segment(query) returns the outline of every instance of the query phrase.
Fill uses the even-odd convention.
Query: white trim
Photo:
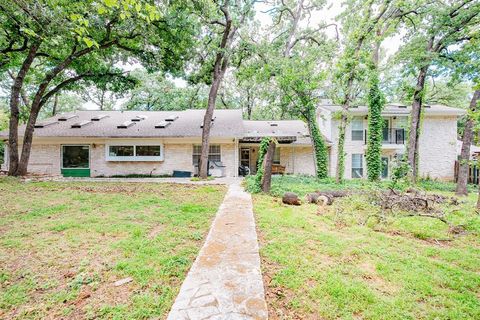
[[[90,168],[91,158],[91,145],[87,144],[64,144],[60,145],[60,154],[61,152],[60,159],[60,169],[63,170],[67,170],[74,169],[72,170],[79,169],[92,169]],[[89,151],[88,160],[88,167],[86,168],[64,168],[63,165],[63,148],[64,146],[68,146],[68,147],[72,146],[72,147],[76,146],[81,147],[88,147],[88,153]]]
[[[163,143],[143,142],[134,143],[128,142],[117,142],[105,144],[105,160],[109,162],[159,162],[164,161],[164,147]],[[109,153],[110,146],[133,146],[134,150],[134,156],[110,156],[110,151]],[[136,156],[136,146],[160,146],[160,156]]]

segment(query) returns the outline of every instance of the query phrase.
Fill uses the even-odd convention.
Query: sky
[[[328,0],[323,10],[322,10],[311,16],[310,24],[313,27],[322,23],[328,24],[330,23],[337,23],[340,30],[341,25],[338,21],[336,22],[336,18],[344,9],[342,6],[343,1],[335,0]],[[263,27],[267,29],[269,24],[273,21],[267,11],[271,7],[263,2],[260,2],[255,5],[255,17],[259,20]],[[382,44],[382,48],[385,52],[387,57],[393,54],[399,49],[402,42],[400,34],[397,36],[385,39]],[[128,63],[121,66],[124,70],[129,71],[142,67],[137,63]],[[85,102],[82,108],[93,110],[98,109],[98,106],[91,102]],[[182,79],[177,79],[173,79],[175,84],[179,87],[186,87],[186,82]],[[335,32],[334,28],[328,28],[325,33],[331,37],[335,37]],[[128,98],[118,99],[116,104],[116,108],[120,108],[121,106]]]

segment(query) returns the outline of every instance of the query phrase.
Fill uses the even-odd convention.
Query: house
[[[425,105],[423,115],[419,146],[419,160],[418,164],[420,176],[449,181],[454,179],[455,162],[457,158],[457,120],[459,116],[464,114],[465,110],[439,105]],[[387,178],[391,176],[392,163],[397,159],[402,158],[406,151],[408,120],[411,110],[410,106],[398,104],[387,104],[382,113],[385,124],[383,130],[382,153],[382,160],[384,164],[381,178]],[[365,156],[368,131],[368,108],[364,106],[350,107],[351,120],[346,130],[345,145],[345,179],[366,177],[366,165]],[[325,105],[318,108],[317,116],[320,128],[323,135],[332,142],[329,149],[329,174],[334,177],[338,155],[337,147],[339,134],[338,128],[339,120],[337,115],[343,109],[337,105]]]
[[[175,171],[195,172],[201,152],[201,139],[204,110],[188,110],[184,111],[79,111],[60,115],[38,122],[35,127],[32,149],[28,170],[32,173],[69,176],[105,177],[134,174],[155,175],[171,175]],[[295,174],[314,174],[313,154],[307,128],[302,121],[243,121],[241,110],[215,110],[212,123],[209,158],[212,164],[209,171],[215,176],[237,177],[239,165],[247,166],[254,174],[258,155],[258,149],[261,139],[266,136],[275,136],[279,143],[276,151],[274,164],[279,171]],[[1,132],[0,137],[8,143],[8,132]],[[21,135],[24,131],[24,125],[18,130]],[[3,168],[8,168],[8,163],[4,163]]]

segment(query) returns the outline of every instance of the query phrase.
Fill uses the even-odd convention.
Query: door
[[[62,158],[61,156],[62,165],[61,172],[64,177],[90,177],[90,167],[89,163],[90,155],[90,145],[63,145],[62,148]]]

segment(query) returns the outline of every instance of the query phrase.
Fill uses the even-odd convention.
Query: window
[[[107,148],[107,155],[106,157],[107,161],[163,161],[163,145],[108,145]]]
[[[66,168],[70,169],[77,168],[81,168],[85,169],[89,168],[89,146],[62,146],[62,168]]]
[[[363,118],[361,117],[354,117],[351,124],[352,141],[363,141],[364,139],[364,133]]]
[[[382,169],[381,176],[383,179],[387,179],[389,174],[389,158],[387,157],[383,157],[381,158],[382,164]]]
[[[221,162],[221,149],[220,145],[210,145],[209,148],[209,155],[208,157],[209,161],[217,162]],[[194,165],[198,165],[200,160],[201,154],[201,145],[194,145],[193,147],[192,162]]]
[[[280,148],[276,148],[274,153],[273,164],[278,164],[279,166],[280,162]]]
[[[112,157],[133,157],[134,155],[134,146],[110,146],[109,152],[109,156]]]
[[[352,154],[352,178],[362,178],[363,176],[363,155],[361,154]]]
[[[161,154],[161,147],[157,145],[158,146],[136,146],[136,156],[148,156],[159,157]]]

